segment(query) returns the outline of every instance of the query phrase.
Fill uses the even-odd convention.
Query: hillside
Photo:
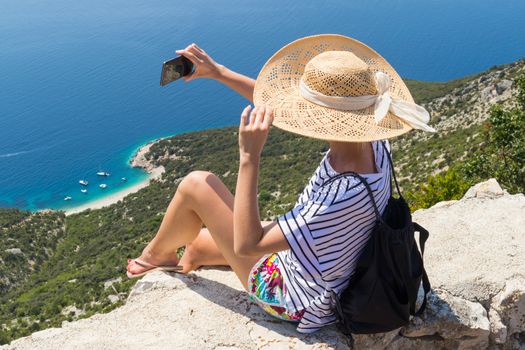
[[[5,209],[0,211],[0,293],[4,294],[23,283],[31,274],[39,272],[42,264],[52,256],[57,246],[63,239],[66,233],[65,226],[65,215],[60,212],[49,212],[33,213],[16,209]]]
[[[225,127],[174,136],[154,143],[145,157],[152,167],[163,166],[165,171],[160,180],[152,181],[149,186],[111,206],[95,210],[89,210],[65,217],[60,211],[34,214],[4,209],[0,210],[2,229],[0,258],[13,265],[0,264],[0,281],[7,281],[0,299],[0,343],[26,335],[37,330],[59,326],[62,321],[88,317],[96,313],[109,311],[122,304],[135,281],[126,280],[124,272],[126,258],[138,255],[146,243],[154,234],[181,178],[193,170],[208,170],[218,174],[232,191],[236,180],[237,162],[237,127]],[[428,175],[440,172],[467,156],[483,144],[480,132],[490,106],[497,102],[507,104],[514,88],[510,82],[525,68],[525,60],[495,68],[479,75],[447,83],[428,83],[409,81],[417,99],[425,102],[434,117],[434,125],[440,132],[431,136],[416,131],[393,142],[395,162],[405,190],[417,189],[417,184],[423,183]],[[290,209],[327,147],[323,142],[297,136],[273,128],[262,156],[259,195],[262,219],[272,219]]]
[[[420,132],[410,133],[399,138],[393,142],[395,163],[403,181],[402,186],[411,190],[411,184],[417,184],[426,181],[426,176],[444,171],[450,166],[467,158],[479,148],[483,146],[482,131],[491,107],[497,104],[507,107],[513,103],[511,98],[515,92],[515,87],[513,83],[517,76],[525,71],[525,59],[508,65],[494,67],[488,71],[474,76],[456,80],[446,83],[425,83],[408,81],[408,85],[414,92],[415,99],[421,101],[429,111],[432,117],[432,124],[438,132],[434,134]],[[436,92],[440,90],[447,93],[440,95]]]

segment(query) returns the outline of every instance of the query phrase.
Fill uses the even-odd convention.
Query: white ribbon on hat
[[[391,97],[389,91],[391,85],[391,81],[388,75],[382,72],[376,72],[375,77],[378,93],[377,95],[352,96],[345,97],[343,96],[328,96],[313,90],[306,85],[302,79],[300,81],[300,92],[302,97],[315,104],[331,108],[350,111],[363,109],[374,105],[374,118],[377,124],[386,116],[389,111],[407,123],[413,128],[431,132],[435,132],[435,129],[427,125],[430,119],[430,115],[426,109],[419,105]]]

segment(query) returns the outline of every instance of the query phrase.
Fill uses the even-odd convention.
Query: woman
[[[426,124],[430,117],[422,107],[415,105],[407,88],[393,68],[377,53],[365,45],[348,37],[336,35],[321,35],[299,39],[279,50],[263,67],[256,81],[219,65],[195,44],[176,52],[189,58],[197,68],[186,80],[202,77],[216,79],[255,103],[256,108],[246,107],[240,117],[239,136],[240,161],[235,198],[215,174],[199,171],[191,172],[182,180],[154,239],[147,245],[139,258],[128,261],[128,276],[137,277],[154,270],[189,272],[203,265],[229,265],[253,298],[265,311],[279,318],[299,322],[298,332],[313,332],[337,319],[332,311],[334,295],[340,293],[347,285],[361,251],[368,239],[375,223],[372,203],[363,184],[353,176],[336,176],[341,173],[351,171],[361,174],[372,188],[378,208],[382,212],[390,195],[390,168],[385,154],[389,146],[378,141],[402,134],[414,128],[432,131]],[[272,123],[277,127],[306,136],[327,140],[330,147],[292,210],[272,222],[260,222],[257,200],[257,180],[260,155]],[[185,253],[179,261],[175,251],[185,245]]]

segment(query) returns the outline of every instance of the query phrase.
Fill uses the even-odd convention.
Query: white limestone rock
[[[507,281],[503,290],[494,297],[491,306],[490,313],[495,319],[496,324],[499,319],[500,324],[499,329],[496,326],[494,330],[494,342],[502,344],[507,343],[508,345],[519,342],[519,337],[525,337],[525,278],[522,276],[518,276]]]
[[[427,309],[424,313],[421,318],[413,318],[409,326],[403,329],[401,333],[404,337],[413,338],[418,338],[426,344],[425,348],[430,347],[439,347],[463,349],[485,349],[489,344],[490,326],[486,311],[481,304],[463,299],[452,295],[445,291],[438,291],[429,296]],[[409,340],[404,341],[406,347]]]
[[[495,85],[498,95],[500,95],[505,91],[512,87],[513,83],[511,80],[503,79]]]
[[[510,195],[500,191],[500,186],[494,179],[471,187],[463,199],[445,206],[438,206],[416,211],[413,215],[413,219],[427,229],[430,233],[424,257],[426,268],[433,287],[446,290],[452,294],[467,300],[480,302],[488,311],[492,298],[504,288],[507,281],[517,276],[525,276],[525,196],[521,194]]]
[[[19,248],[11,248],[3,250],[7,253],[15,255],[19,255],[23,254],[22,250]]]
[[[498,197],[504,195],[504,191],[499,184],[496,179],[492,178],[486,181],[475,185],[468,190],[465,194],[463,198],[465,199],[474,198],[493,198]]]

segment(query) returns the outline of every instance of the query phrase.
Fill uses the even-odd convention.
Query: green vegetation
[[[516,80],[517,89],[516,104],[513,108],[505,109],[498,105],[494,106],[491,111],[486,127],[483,134],[484,138],[483,147],[480,147],[478,151],[467,163],[465,167],[465,173],[474,179],[480,179],[490,177],[494,177],[505,187],[511,192],[525,192],[525,73]]]
[[[428,82],[420,81],[409,79],[403,79],[406,84],[411,92],[415,101],[418,103],[423,104],[427,103],[436,98],[451,93],[455,89],[462,86],[471,81],[477,79],[480,75],[476,75],[472,76],[469,76],[445,82]]]
[[[7,229],[12,226],[20,222],[31,215],[31,212],[27,211],[23,211],[15,208],[4,209],[4,210],[0,211],[0,229]]]
[[[427,208],[441,201],[448,200],[460,199],[469,187],[476,183],[492,177],[496,178],[502,186],[512,193],[525,193],[525,74],[521,74],[515,81],[517,88],[515,102],[511,108],[506,109],[499,105],[493,105],[487,123],[462,130],[457,130],[442,138],[452,147],[452,152],[447,154],[448,161],[443,160],[447,165],[451,164],[450,160],[461,156],[456,150],[466,150],[457,141],[466,139],[460,136],[465,133],[472,135],[468,152],[470,156],[462,162],[456,162],[455,166],[442,173],[428,177],[426,182],[415,186],[415,190],[407,191],[406,196],[413,210],[420,208]],[[427,147],[432,143],[432,139],[425,143]],[[430,158],[435,159],[431,152]],[[432,148],[436,150],[436,145]]]
[[[405,196],[410,206],[412,211],[414,211],[420,208],[428,208],[441,201],[456,200],[461,199],[467,190],[474,184],[472,180],[467,178],[462,172],[452,168],[442,173],[428,177],[427,182],[418,186],[413,191],[406,191]]]
[[[430,135],[426,140],[414,140],[406,137],[402,138],[398,141],[393,142],[393,151],[394,163],[401,176],[400,185],[406,190],[411,190],[419,184],[425,183],[429,174],[434,174],[439,171],[445,170],[450,166],[458,166],[478,150],[482,141],[481,132],[483,128],[482,125],[476,124],[468,127],[455,130],[448,133],[437,133]]]
[[[30,274],[39,271],[43,262],[47,260],[53,253],[55,249],[65,236],[64,219],[64,214],[59,212],[43,213],[38,213],[32,214],[26,211],[22,211],[15,209],[6,209],[0,211],[0,219],[3,224],[0,228],[0,292],[2,295],[24,282]]]
[[[153,164],[165,166],[166,172],[160,181],[154,181],[147,187],[106,208],[86,211],[66,217],[60,212],[31,213],[14,209],[0,209],[0,344],[41,329],[60,325],[64,321],[87,317],[100,312],[107,312],[122,304],[135,281],[125,277],[126,258],[138,255],[157,230],[168,204],[175,192],[180,179],[193,170],[206,170],[217,174],[233,192],[235,186],[238,163],[237,127],[227,127],[177,135],[160,141],[152,146],[147,157]],[[499,171],[497,178],[510,189],[523,191],[517,177],[506,177],[504,163],[517,174],[523,170],[523,107],[525,92],[521,91],[521,112],[496,108],[491,115],[490,128],[485,131],[480,123],[420,139],[421,133],[412,133],[393,142],[394,159],[404,192],[413,209],[427,207],[439,201],[460,198],[472,182],[492,177],[492,171]],[[272,128],[261,159],[259,198],[262,219],[273,219],[291,208],[329,145],[325,142],[302,137]],[[417,101],[426,101],[444,95],[478,76],[446,83],[409,82]],[[476,165],[463,165],[475,155]],[[488,164],[481,161],[493,158]]]

